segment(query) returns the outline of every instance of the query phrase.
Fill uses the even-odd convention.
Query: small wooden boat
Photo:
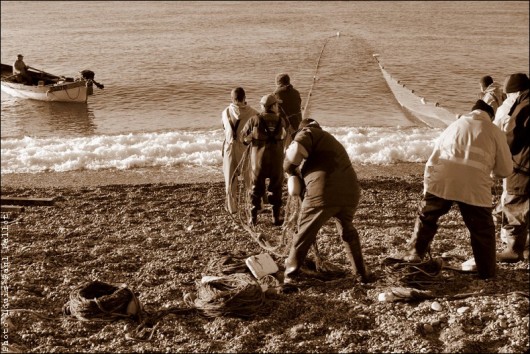
[[[19,83],[11,65],[1,64],[1,89],[9,95],[20,98],[44,101],[69,102],[87,103],[88,95],[92,94],[92,87],[94,83],[100,88],[104,88],[102,84],[96,83],[93,79],[94,73],[88,70],[81,72],[81,77],[75,79],[67,77],[50,74],[34,68],[30,68],[28,72],[32,82],[29,84]],[[88,75],[93,78],[84,77]]]

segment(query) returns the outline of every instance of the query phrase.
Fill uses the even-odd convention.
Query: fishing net
[[[185,299],[188,305],[197,309],[199,313],[207,317],[229,316],[242,317],[250,317],[259,313],[265,303],[265,295],[259,283],[251,275],[244,273],[236,273],[218,277],[206,277],[196,282],[197,292],[196,296],[187,296]]]
[[[120,286],[116,286],[99,281],[93,281],[82,285],[74,290],[70,295],[69,300],[63,307],[63,314],[71,316],[83,321],[92,321],[96,320],[103,321],[112,321],[118,318],[130,318],[137,319],[140,315],[142,307],[139,301],[133,292],[124,285]]]
[[[251,189],[250,146],[245,152],[240,162],[231,179],[232,183],[238,182],[237,189],[237,198],[238,208],[236,214],[231,216],[248,234],[260,247],[269,253],[279,257],[284,258],[288,255],[294,237],[298,231],[298,225],[302,203],[301,197],[288,195],[283,206],[284,212],[284,222],[280,229],[272,224],[272,218],[258,217],[258,222],[255,226],[250,223],[252,206],[250,193]],[[317,275],[319,271],[324,278],[334,278],[337,273],[344,274],[341,270],[323,260],[318,249],[317,241],[315,241],[308,255],[308,260],[312,263],[311,268],[313,275]],[[265,209],[265,203],[262,203],[262,213],[270,213],[269,209]]]
[[[383,76],[396,99],[407,113],[424,124],[430,127],[437,128],[443,128],[450,124],[456,120],[456,115],[448,109],[441,106],[438,102],[426,99],[415,94],[414,90],[409,89],[400,81],[392,77],[392,76],[379,61],[377,53],[373,55],[379,66]]]
[[[255,226],[250,223],[252,205],[250,192],[252,187],[251,180],[250,145],[245,152],[231,179],[231,183],[237,183],[237,194],[236,198],[238,207],[236,213],[232,216],[237,223],[250,235],[252,239],[258,243],[260,247],[270,253],[280,257],[284,257],[288,254],[292,239],[297,230],[298,217],[301,206],[301,202],[299,197],[288,196],[283,207],[285,215],[283,224],[281,228],[273,226],[272,217],[264,217],[266,213],[272,213],[268,207],[266,197],[262,203],[262,208],[258,217],[258,222]],[[230,186],[227,190],[232,190]]]

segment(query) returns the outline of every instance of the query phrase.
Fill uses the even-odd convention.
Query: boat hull
[[[2,81],[1,86],[2,91],[14,97],[26,99],[30,99],[44,101],[67,102],[86,103],[88,96],[87,81],[78,81],[52,85],[34,86]]]

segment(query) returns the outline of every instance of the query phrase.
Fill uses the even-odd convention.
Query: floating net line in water
[[[378,54],[372,54],[378,64],[384,78],[388,86],[398,102],[406,112],[408,117],[412,114],[412,118],[415,121],[433,128],[444,128],[456,120],[456,114],[443,107],[437,102],[433,101],[429,101],[422,97],[416,95],[414,91],[408,88],[402,83],[394,78],[390,74],[381,63],[378,58]]]

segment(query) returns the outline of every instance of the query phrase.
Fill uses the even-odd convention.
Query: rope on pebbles
[[[72,292],[68,301],[63,308],[63,313],[74,317],[82,321],[112,321],[118,318],[129,318],[139,320],[142,312],[142,307],[138,299],[133,292],[124,285],[119,287],[99,281],[92,281],[79,287]]]
[[[224,276],[207,278],[197,282],[197,296],[187,294],[184,299],[185,302],[188,306],[196,308],[200,313],[206,317],[228,316],[245,317],[250,317],[258,313],[260,309],[265,303],[265,295],[260,285],[251,275],[244,273],[234,273]]]

